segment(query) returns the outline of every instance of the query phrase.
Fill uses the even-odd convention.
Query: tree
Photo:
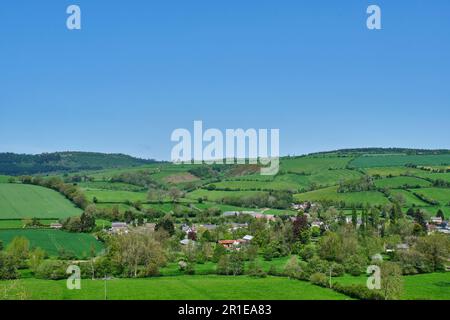
[[[15,237],[8,246],[7,248],[7,252],[14,260],[17,265],[21,266],[25,266],[26,259],[28,258],[29,254],[29,249],[30,245],[28,240],[24,237]]]
[[[29,255],[29,261],[30,269],[34,272],[36,272],[38,267],[42,262],[45,258],[47,254],[46,253],[44,250],[38,247],[31,251]]]
[[[356,208],[357,207],[353,206],[352,211],[352,224],[355,229],[357,226],[357,217],[358,219]]]
[[[17,268],[18,266],[16,262],[16,259],[9,254],[4,252],[0,252],[0,280],[7,280],[14,279],[18,278],[19,274],[18,275]]]
[[[442,218],[440,219],[445,220],[445,216],[442,210],[440,208],[437,212],[436,216]]]
[[[169,191],[169,195],[171,198],[173,202],[177,202],[179,198],[181,198],[183,196],[183,192],[177,188],[176,187],[172,187]]]
[[[157,231],[161,229],[165,230],[171,237],[175,232],[175,229],[172,217],[168,214],[161,218],[157,224],[156,223],[155,230]]]
[[[310,228],[309,227],[307,220],[307,216],[303,214],[302,215],[298,215],[293,222],[293,230],[292,228],[293,235],[295,240],[299,240],[303,242],[301,243],[305,243],[310,239],[305,240],[305,237],[301,235]]]
[[[385,300],[396,300],[401,298],[403,288],[402,271],[399,265],[393,262],[384,262],[381,266],[381,291],[383,296]]]
[[[222,256],[226,255],[226,250],[222,245],[218,244],[216,244],[213,255],[212,260],[214,262],[219,262]]]
[[[233,251],[229,256],[229,263],[230,273],[235,276],[237,275],[241,275],[243,273],[244,269],[244,261],[241,253],[237,251]]]
[[[165,255],[160,243],[154,240],[150,235],[137,233],[128,233],[114,238],[112,248],[114,249],[113,258],[114,262],[123,268],[123,273],[127,276],[138,277],[138,275],[154,275],[165,262]]]
[[[446,261],[449,257],[450,253],[450,239],[447,235],[443,234],[436,233],[428,236],[421,237],[416,241],[415,249],[424,256],[426,260],[431,267],[432,271],[437,271],[444,270]]]
[[[292,256],[286,264],[284,268],[284,273],[287,277],[296,279],[300,278],[302,274],[302,270],[299,264],[298,259],[296,256]]]

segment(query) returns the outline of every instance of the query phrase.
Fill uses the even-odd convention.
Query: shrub
[[[68,265],[65,263],[61,261],[56,261],[46,260],[41,263],[37,268],[35,274],[36,277],[40,279],[54,280],[58,280],[67,278],[66,270]]]
[[[329,282],[327,277],[324,273],[316,272],[310,276],[310,282],[316,285],[323,287],[329,287]]]

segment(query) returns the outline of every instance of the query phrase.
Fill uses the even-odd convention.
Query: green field
[[[369,175],[373,176],[378,175],[383,177],[392,176],[411,175],[415,176],[425,172],[424,171],[419,169],[414,168],[402,167],[397,167],[387,166],[385,167],[380,167],[364,168],[364,172]]]
[[[85,189],[84,192],[88,200],[92,202],[95,196],[99,202],[120,203],[124,203],[128,201],[134,202],[139,201],[143,202],[147,200],[147,192],[137,192],[108,190],[94,189]]]
[[[402,277],[404,282],[404,291],[401,299],[410,300],[450,300],[450,272],[446,272],[444,273],[435,273],[416,275]],[[355,283],[360,284],[365,284],[368,279],[364,276],[357,277],[347,276],[335,278],[334,281],[346,284],[351,284]]]
[[[399,194],[401,194],[402,195],[404,200],[405,200],[404,206],[408,207],[417,206],[421,207],[422,206],[427,206],[429,205],[418,198],[411,192],[407,190],[391,190],[391,195],[393,196]]]
[[[448,205],[450,202],[450,188],[445,189],[443,188],[423,188],[415,191],[419,194],[425,195],[428,198],[430,198],[437,201],[442,205]]]
[[[0,183],[7,183],[10,177],[11,176],[0,175]]]
[[[0,230],[0,241],[1,239],[6,247],[14,237],[22,236],[28,239],[32,248],[39,247],[43,249],[51,256],[58,256],[61,249],[74,254],[79,258],[85,257],[89,257],[91,246],[95,247],[97,253],[103,249],[102,243],[96,240],[92,235],[88,234],[71,233],[58,230],[44,229],[18,229],[14,230]]]
[[[350,164],[352,166],[362,168],[374,167],[395,166],[404,166],[408,164],[421,165],[427,165],[431,166],[436,165],[438,166],[443,165],[450,165],[450,154],[434,155],[422,155],[390,154],[380,155],[369,155],[361,156],[351,161]]]
[[[294,195],[295,200],[300,201],[333,201],[337,202],[344,201],[348,205],[367,204],[365,203],[376,204],[386,204],[390,202],[382,193],[375,191],[358,192],[344,193],[337,193],[337,187],[335,186],[304,193]]]
[[[430,182],[423,179],[418,178],[414,177],[400,176],[402,177],[397,177],[381,179],[375,181],[375,183],[376,187],[381,188],[401,188],[405,186],[410,187],[427,187],[432,186]]]
[[[38,186],[19,184],[0,184],[0,219],[15,219],[36,217],[39,218],[63,218],[80,214],[81,210],[77,208],[68,200],[56,191]]]
[[[324,170],[335,169],[344,169],[348,163],[352,158],[348,157],[338,157],[308,156],[310,157],[286,158],[281,160],[281,169],[285,171],[297,173],[316,173],[320,172]]]
[[[279,277],[253,278],[245,276],[220,276],[210,275],[208,276],[184,276],[162,277],[143,279],[119,279],[107,281],[107,297],[111,300],[248,300],[340,300],[351,299],[346,296],[328,289],[319,287],[306,282]],[[26,293],[29,299],[46,300],[104,300],[104,281],[88,280],[81,280],[81,290],[67,290],[66,280],[59,281],[27,279],[17,281]],[[0,281],[0,291],[6,285],[12,283],[9,281]]]
[[[254,191],[212,191],[200,189],[194,191],[187,194],[186,197],[192,199],[196,199],[205,197],[209,201],[215,201],[213,202],[219,201],[226,197],[233,197],[231,198],[239,197],[254,196],[262,194],[264,194],[264,192]]]

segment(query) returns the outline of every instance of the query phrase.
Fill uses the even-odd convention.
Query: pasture
[[[441,205],[446,205],[450,204],[450,189],[448,188],[423,188],[416,191],[418,194],[422,194],[428,198],[438,201]]]
[[[426,187],[430,187],[431,185],[430,181],[414,177],[402,176],[400,177],[387,178],[383,179],[375,180],[375,186],[379,188],[391,188],[395,189],[404,187],[417,188]]]
[[[351,161],[349,165],[360,168],[380,167],[389,166],[404,166],[408,164],[431,166],[450,165],[450,154],[430,155],[417,155],[395,154],[386,154],[384,155],[380,154],[378,155],[367,155],[361,156]]]
[[[345,202],[347,206],[370,203],[371,204],[386,204],[390,201],[381,193],[377,191],[354,192],[344,193],[337,193],[337,187],[335,186],[304,193],[294,195],[295,201],[324,201]]]
[[[115,279],[106,282],[107,299],[112,300],[250,300],[344,300],[351,298],[331,290],[313,285],[307,282],[278,277],[256,278],[241,276],[234,277],[230,276],[202,275],[204,276],[183,276],[161,277],[142,279]],[[17,280],[18,285],[29,299],[46,300],[103,300],[105,296],[104,280],[81,280],[81,290],[68,290],[65,280],[59,281],[28,279]],[[1,290],[12,281],[0,281],[0,290]]]
[[[93,202],[94,196],[99,203],[124,203],[129,201],[131,202],[135,202],[139,201],[143,202],[147,201],[147,192],[136,192],[117,190],[90,189],[83,189],[84,193],[89,201]]]
[[[81,214],[81,210],[56,191],[38,186],[21,184],[0,184],[0,219],[16,219],[37,217],[38,218],[64,218]]]
[[[324,170],[335,169],[344,169],[349,162],[353,158],[347,157],[337,157],[315,156],[306,156],[308,157],[289,158],[285,158],[281,160],[281,170],[290,172],[299,173],[315,173],[320,172]]]
[[[416,275],[404,276],[402,278],[404,283],[402,299],[407,300],[450,300],[450,272],[446,272],[442,273],[433,273]],[[367,280],[366,276],[355,277],[351,276],[344,276],[333,279],[337,282],[340,282],[344,284],[365,284]]]
[[[227,197],[237,198],[235,197],[257,196],[265,193],[264,192],[256,191],[213,191],[198,189],[192,192],[191,192],[186,195],[187,198],[196,200],[199,198],[204,198],[209,201],[218,202]]]
[[[428,206],[428,204],[418,198],[411,192],[407,190],[391,190],[391,195],[394,196],[400,194],[403,198],[405,201],[403,205],[405,207],[420,206],[418,207]]]
[[[43,249],[51,256],[58,256],[61,250],[71,253],[78,257],[78,258],[89,257],[92,246],[98,254],[103,248],[102,242],[97,241],[91,234],[71,233],[59,230],[45,229],[12,229],[10,230],[0,230],[0,238],[3,242],[4,246],[6,246],[11,242],[14,237],[26,237],[30,242],[31,248],[39,247]]]

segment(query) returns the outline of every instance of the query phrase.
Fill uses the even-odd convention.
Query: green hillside
[[[0,219],[18,219],[27,217],[48,218],[63,218],[80,214],[81,210],[77,208],[68,200],[56,191],[38,186],[21,184],[0,184]]]
[[[14,237],[26,237],[30,242],[30,246],[33,248],[39,247],[43,249],[51,256],[58,256],[62,250],[68,253],[73,254],[79,258],[89,257],[91,248],[94,247],[98,254],[103,248],[102,242],[97,241],[91,234],[71,233],[58,230],[42,229],[33,230],[0,230],[0,241],[1,239],[6,247]]]

